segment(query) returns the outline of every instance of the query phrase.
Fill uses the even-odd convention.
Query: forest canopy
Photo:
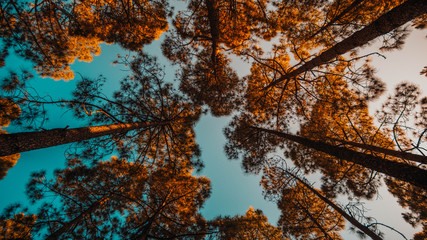
[[[27,182],[15,184],[23,195],[0,213],[0,239],[330,239],[365,238],[386,239],[396,236],[423,240],[427,235],[427,100],[422,87],[404,78],[391,90],[388,80],[377,74],[375,59],[381,58],[388,65],[387,53],[404,55],[407,37],[427,27],[427,2],[423,0],[331,0],[189,0],[185,1],[147,0],[66,0],[5,0],[0,2],[0,190],[22,171],[20,178]],[[257,175],[263,198],[278,208],[278,222],[272,222],[263,210],[244,205],[245,212],[224,215],[217,208],[214,217],[205,215],[207,203],[216,190],[215,182],[205,175],[205,150],[225,152],[227,159],[240,161],[242,173]],[[385,191],[389,202],[396,202],[401,206],[389,210],[402,216],[391,225],[380,221],[364,206],[378,200]],[[217,140],[195,129],[209,115],[231,120],[223,125],[224,149],[213,149]],[[29,172],[23,170],[22,164],[30,166],[32,162],[47,163],[53,160],[56,164],[46,170],[37,166]],[[426,77],[425,61],[416,74]],[[205,136],[211,144],[201,147],[199,141]],[[410,228],[410,235],[398,228],[404,223]],[[215,174],[221,176],[227,172],[224,164]],[[44,153],[62,148],[60,156]],[[107,56],[116,56],[106,64],[99,61]],[[230,194],[222,197],[231,203],[234,197]]]

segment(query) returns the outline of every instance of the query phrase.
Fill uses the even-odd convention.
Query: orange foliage
[[[56,80],[69,80],[75,78],[70,66],[75,60],[90,62],[94,56],[99,55],[101,50],[99,45],[103,42],[110,43],[118,43],[126,49],[139,50],[145,45],[158,38],[168,27],[166,19],[167,11],[167,4],[162,1],[155,1],[137,0],[124,2],[116,0],[112,1],[79,1],[72,3],[65,3],[61,1],[45,1],[33,3],[23,6],[11,0],[7,3],[13,7],[6,8],[0,19],[1,26],[9,31],[0,31],[0,36],[10,42],[19,54],[35,62],[35,69],[44,77],[50,77]]]
[[[219,238],[226,240],[280,240],[284,239],[282,233],[278,228],[274,226],[269,223],[267,217],[263,214],[261,210],[256,210],[251,206],[246,212],[244,216],[236,216],[231,218],[227,217],[219,218],[215,219],[212,224],[219,228]]]
[[[1,129],[1,127],[7,127],[13,119],[16,119],[21,114],[21,110],[18,105],[9,100],[4,98],[0,98],[0,134],[7,134],[7,132],[6,131]],[[0,157],[0,180],[4,178],[6,175],[8,170],[14,166],[17,162],[20,157],[19,153],[11,155]]]
[[[35,223],[37,218],[36,215],[31,215],[25,216],[25,214],[24,213],[14,214],[14,218],[2,220],[0,220],[0,239],[5,240],[10,239],[15,239],[28,240],[32,239],[31,234],[31,229],[32,227]]]

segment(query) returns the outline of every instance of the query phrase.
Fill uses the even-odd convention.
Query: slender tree
[[[340,42],[331,48],[323,52],[296,69],[289,72],[273,81],[265,87],[266,89],[274,86],[281,82],[297,76],[302,73],[306,72],[316,67],[326,63],[339,56],[357,47],[362,46],[372,40],[386,33],[427,12],[427,3],[422,0],[408,0],[388,12],[361,30],[358,31],[349,37]]]
[[[358,0],[341,0],[324,2],[322,1],[298,1],[288,0],[286,1],[273,1],[274,11],[272,11],[270,19],[275,23],[272,25],[280,31],[279,35],[283,36],[284,43],[294,43],[296,49],[303,50],[296,52],[303,53],[304,48],[312,50],[316,48],[322,49],[331,47],[340,40],[346,38],[356,31],[368,25],[382,15],[405,1],[403,0],[393,0],[389,1],[375,0],[367,2]],[[390,36],[399,38],[399,34],[394,33]]]
[[[264,189],[264,194],[265,198],[276,202],[278,207],[281,211],[281,215],[278,224],[286,236],[292,236],[297,239],[319,238],[324,239],[343,239],[338,232],[344,229],[344,220],[340,212],[338,211],[317,195],[318,191],[313,191],[302,183],[297,181],[292,185],[292,178],[287,178],[273,167],[268,169],[264,168],[264,173],[261,182]]]
[[[345,61],[329,65],[324,70],[314,71],[315,73],[296,78],[292,78],[286,81],[281,83],[280,88],[276,88],[267,90],[260,90],[282,75],[290,65],[290,56],[286,53],[288,49],[277,46],[273,50],[276,54],[272,59],[259,62],[253,63],[250,75],[246,77],[248,85],[246,90],[244,110],[252,114],[256,120],[265,124],[271,124],[274,128],[278,126],[283,127],[287,126],[290,121],[304,122],[305,120],[309,119],[314,106],[319,102],[333,106],[338,101],[345,102],[345,105],[366,105],[366,101],[377,98],[384,90],[384,84],[372,74],[374,69],[366,62],[361,68],[349,66]]]
[[[349,141],[363,145],[370,145],[385,149],[394,147],[392,140],[388,133],[374,124],[374,119],[370,115],[366,104],[349,91],[345,93],[345,87],[340,94],[338,89],[324,90],[323,95],[313,106],[307,120],[302,122],[298,135],[309,139],[327,143],[336,146],[343,147],[360,152],[368,153],[377,156],[390,158],[390,156],[356,147],[351,145],[345,144],[341,141]],[[340,193],[351,193],[358,197],[371,198],[377,193],[377,190],[381,183],[381,177],[376,175],[372,170],[350,162],[343,161],[333,156],[307,148],[302,149],[298,143],[293,144],[289,143],[287,146],[287,152],[295,165],[303,169],[306,173],[310,173],[319,170],[323,172],[322,187],[323,192],[328,193],[328,198]]]
[[[384,123],[378,127],[374,125],[374,118],[369,115],[366,99],[374,98],[377,93],[376,89],[363,95],[356,94],[350,89],[343,76],[325,76],[325,79],[311,84],[303,85],[305,81],[291,79],[288,84],[287,90],[270,92],[260,101],[254,101],[261,98],[250,96],[251,101],[247,108],[247,113],[242,114],[243,118],[249,119],[252,125],[283,132],[288,132],[289,121],[296,120],[300,125],[299,136],[337,146],[343,146],[349,149],[373,154],[380,157],[409,156],[412,160],[417,159],[422,162],[423,156],[401,153],[394,151],[388,151],[394,155],[385,155],[386,149],[392,150],[394,146],[389,130],[384,129]],[[251,143],[244,138],[250,135],[249,133],[244,136],[237,137],[241,143],[246,141],[244,149],[249,153],[244,155],[243,163],[246,169],[259,169],[255,166],[261,166],[267,153],[276,151],[276,147],[281,146],[287,149],[286,152],[296,165],[309,173],[319,170],[323,173],[322,182],[322,190],[331,197],[339,193],[348,194],[354,194],[358,197],[371,198],[375,195],[382,179],[373,170],[351,162],[343,161],[333,156],[308,148],[303,149],[296,143],[287,142],[285,146],[276,139],[264,136]],[[265,72],[254,69],[254,75],[262,76]],[[366,148],[381,150],[381,152],[363,149]],[[238,148],[230,147],[230,153]],[[254,89],[253,94],[263,95],[261,93],[257,93]],[[330,73],[340,73],[333,69]],[[227,131],[229,135],[233,139],[232,133]],[[404,115],[414,115],[412,112]],[[392,110],[386,112],[392,114]]]
[[[65,129],[55,129],[36,132],[24,132],[12,134],[4,134],[0,135],[0,156],[6,156],[18,153],[65,144],[69,143],[76,142],[108,135],[124,133],[137,129],[146,130],[153,127],[159,127],[168,123],[164,123],[149,124],[143,123],[117,124],[98,126],[86,127],[71,129],[63,128]]]
[[[238,54],[243,51],[248,51],[257,42],[254,37],[269,38],[268,29],[265,20],[266,1],[218,0],[193,0],[188,3],[187,10],[178,13],[174,20],[175,31],[169,33],[163,45],[163,52],[168,58],[181,67],[180,76],[180,89],[188,95],[195,103],[208,106],[213,114],[217,116],[229,114],[241,104],[241,94],[243,90],[243,82],[230,66],[230,54]]]
[[[325,143],[308,139],[294,135],[267,129],[251,126],[252,129],[270,134],[272,134],[284,139],[298,143],[306,147],[329,154],[343,160],[355,163],[367,168],[383,173],[422,188],[425,189],[427,188],[426,184],[427,180],[426,170],[407,164],[392,161],[371,155],[351,150],[346,148],[338,147]]]
[[[51,104],[58,104],[74,111],[76,117],[89,120],[89,127],[74,129],[57,129],[28,133],[19,133],[1,136],[2,154],[6,155],[15,152],[23,151],[88,139],[83,145],[88,144],[84,151],[86,156],[80,155],[79,156],[92,161],[101,160],[104,155],[116,150],[123,156],[136,153],[149,156],[157,161],[170,162],[182,162],[199,164],[199,151],[192,128],[195,121],[199,118],[201,111],[199,107],[193,105],[182,96],[173,90],[172,85],[163,83],[163,71],[157,64],[154,58],[141,54],[130,63],[133,73],[121,81],[121,89],[114,94],[113,98],[109,98],[103,95],[101,91],[102,79],[90,79],[84,78],[77,84],[77,88],[73,93],[74,99],[66,100],[53,100],[40,98],[24,97],[19,94],[13,95],[18,102],[29,111],[40,105]],[[101,156],[94,156],[99,153]]]
[[[316,57],[316,53],[332,47],[339,41],[354,32],[374,21],[379,16],[402,2],[398,0],[394,1],[374,1],[366,2],[351,11],[352,6],[356,1],[273,1],[273,5],[269,20],[273,21],[271,28],[279,37],[276,43],[263,54],[259,53],[251,53],[249,57],[253,59],[251,74],[246,78],[247,82],[246,98],[250,108],[258,108],[257,104],[268,109],[266,115],[272,107],[276,113],[288,109],[301,108],[309,102],[314,102],[317,95],[318,83],[326,82],[325,86],[337,76],[342,76],[349,88],[358,92],[367,90],[360,86],[368,86],[371,90],[368,97],[378,96],[384,86],[374,74],[374,70],[369,64],[366,56],[358,56],[355,50],[345,57],[338,55],[324,63],[319,67],[307,69],[291,78],[283,79],[287,74],[311,61],[309,60]],[[311,37],[322,26],[332,20],[336,22],[321,34]],[[395,30],[389,38],[400,39],[407,33]],[[343,11],[347,6],[350,13],[333,20],[336,15]],[[359,69],[359,59],[367,60]],[[293,103],[288,102],[289,96],[293,96]],[[277,83],[274,88],[269,87],[273,82]],[[283,105],[282,110],[273,105]]]
[[[284,194],[288,194],[288,192],[283,189],[289,188],[293,185],[297,186],[301,184],[300,191],[307,191],[307,190],[315,195],[333,209],[337,212],[348,221],[362,232],[373,239],[382,239],[379,235],[361,223],[355,218],[351,215],[345,211],[338,205],[331,200],[326,197],[318,190],[314,188],[308,183],[290,170],[287,169],[280,166],[280,164],[274,163],[269,162],[264,168],[263,173],[263,177],[261,182],[265,190],[265,195],[270,198],[272,197],[269,195]],[[296,183],[292,183],[289,179],[294,179]]]
[[[386,140],[381,133],[377,133],[376,128],[373,124],[373,120],[368,113],[364,97],[356,95],[348,88],[344,77],[339,75],[343,65],[338,69],[330,70],[338,76],[327,76],[324,80],[305,85],[306,81],[290,81],[286,91],[269,92],[268,96],[257,102],[257,97],[249,97],[253,100],[246,107],[246,111],[242,113],[240,120],[238,118],[230,124],[230,128],[226,129],[226,134],[229,139],[226,149],[230,157],[237,158],[239,151],[243,152],[243,165],[248,172],[259,172],[267,155],[277,151],[277,147],[285,148],[296,165],[302,168],[308,173],[321,170],[323,174],[322,183],[322,190],[328,192],[323,186],[332,187],[329,192],[336,193],[351,193],[368,198],[373,197],[380,182],[380,177],[372,178],[372,170],[325,155],[321,155],[319,152],[304,150],[297,147],[297,151],[290,151],[291,144],[282,141],[272,135],[259,134],[252,131],[238,133],[237,129],[242,121],[248,121],[253,126],[261,126],[283,132],[293,131],[294,127],[290,122],[301,124],[300,136],[306,137],[315,140],[327,141],[327,137],[341,138],[354,141],[369,142],[374,139],[376,144]],[[257,70],[253,69],[257,76],[265,75],[264,69]],[[328,142],[336,146],[340,143]],[[294,156],[302,156],[301,161]],[[259,94],[253,89],[253,94]]]
[[[332,138],[331,140],[336,141],[341,143],[345,146],[346,145],[355,147],[360,148],[365,150],[369,150],[373,152],[381,153],[389,156],[393,156],[399,158],[416,162],[424,164],[427,164],[427,156],[426,156],[415,154],[408,152],[399,151],[391,149],[376,146],[368,144],[354,142],[341,140]]]

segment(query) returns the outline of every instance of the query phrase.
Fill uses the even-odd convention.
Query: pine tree
[[[37,222],[29,226],[35,236],[47,234],[45,239],[92,238],[118,237],[129,239],[148,239],[154,237],[172,238],[187,233],[189,237],[193,231],[203,232],[203,219],[198,211],[210,193],[210,183],[207,178],[191,176],[191,169],[176,169],[171,165],[167,167],[145,164],[139,161],[114,157],[110,160],[102,162],[90,167],[75,159],[70,160],[66,169],[56,171],[54,181],[48,180],[43,172],[33,174],[27,190],[28,195],[33,202],[42,202],[41,207],[37,213]],[[62,203],[53,205],[50,197],[60,198]]]
[[[129,2],[117,1],[74,1],[66,2],[54,0],[48,1],[21,2],[14,0],[9,0],[0,2],[0,27],[5,30],[0,32],[0,38],[5,44],[0,58],[3,62],[12,47],[18,55],[35,62],[35,68],[41,76],[67,80],[74,79],[74,73],[69,66],[76,60],[89,62],[93,60],[93,56],[102,53],[99,45],[103,42],[110,43],[118,43],[125,48],[131,50],[140,50],[145,45],[158,38],[168,27],[166,18],[170,11],[166,2],[161,0],[155,1],[138,0]]]
[[[40,105],[49,104],[56,104],[74,111],[76,117],[89,120],[89,127],[73,129],[57,129],[28,133],[19,133],[0,136],[3,154],[9,154],[16,152],[57,145],[92,138],[83,142],[84,150],[76,153],[79,157],[93,161],[101,160],[104,155],[117,151],[124,157],[128,157],[128,154],[138,154],[149,156],[157,161],[193,164],[201,164],[198,158],[200,152],[196,143],[193,128],[194,122],[200,117],[201,109],[194,105],[173,89],[172,85],[164,83],[163,71],[154,58],[141,54],[131,64],[133,72],[121,81],[121,89],[114,94],[113,98],[108,98],[102,94],[102,79],[90,79],[84,78],[78,83],[73,95],[74,99],[47,100],[34,97],[23,97],[19,94],[13,94],[15,102],[19,102],[27,111],[32,112]]]
[[[387,33],[413,19],[427,12],[427,5],[425,1],[419,0],[408,0],[386,13],[370,24],[362,29],[356,32],[349,37],[343,40],[324,52],[303,64],[303,65],[285,74],[267,85],[265,89],[275,86],[279,83],[295,77],[314,68],[326,63],[339,56],[357,47],[360,47],[379,36]]]
[[[298,174],[289,169],[282,167],[283,163],[283,159],[279,160],[269,161],[264,168],[261,183],[264,189],[264,194],[268,199],[289,198],[282,195],[289,194],[294,191],[302,191],[305,196],[310,195],[304,192],[310,192],[316,196],[315,198],[309,199],[315,202],[319,199],[322,201],[348,221],[353,225],[359,229],[362,233],[367,235],[373,239],[383,239],[370,229],[361,223],[353,216],[345,211],[337,204],[323,195],[321,191],[316,189],[309,184],[306,180],[301,178]],[[282,214],[286,216],[286,213]]]

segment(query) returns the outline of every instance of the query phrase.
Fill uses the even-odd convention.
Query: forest
[[[427,239],[427,30],[427,0],[55,0],[0,0],[0,239],[97,239],[292,240],[315,239],[333,240],[348,239]]]

